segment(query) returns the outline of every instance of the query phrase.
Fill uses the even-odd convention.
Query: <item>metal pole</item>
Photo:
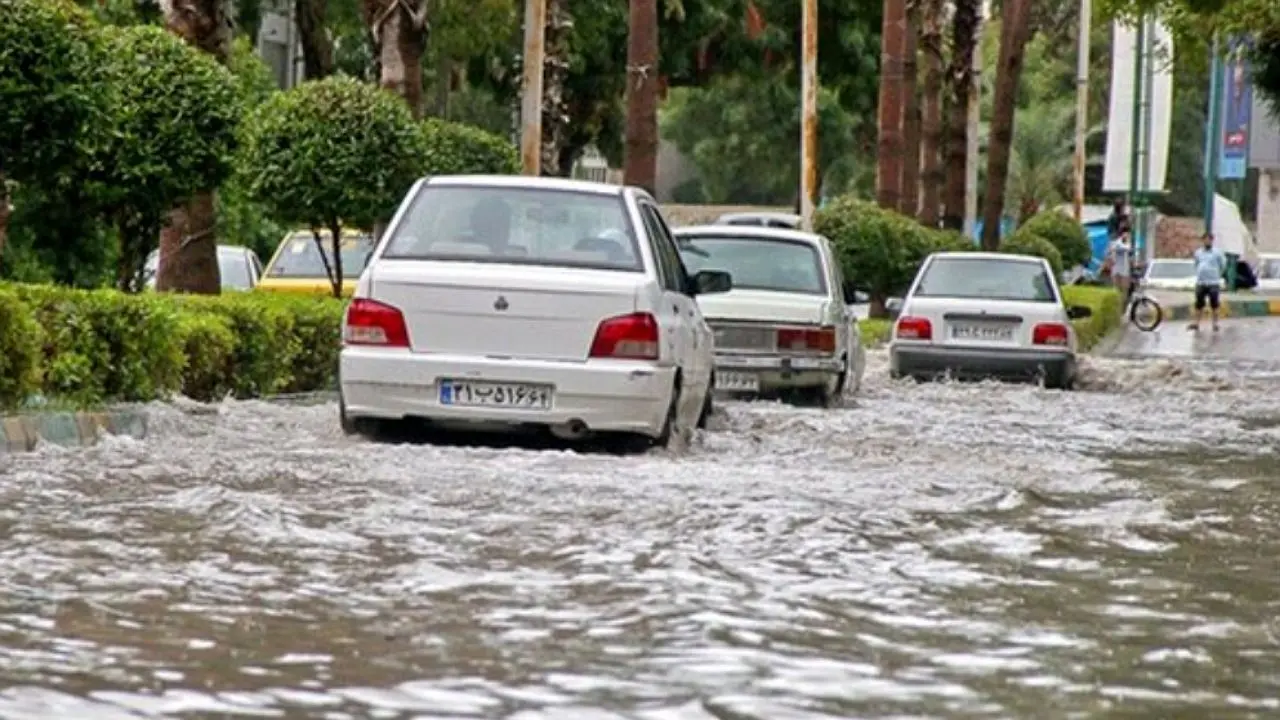
[[[991,11],[991,0],[983,0],[980,15],[974,31],[974,52],[972,58],[972,82],[969,89],[967,126],[964,234],[971,237],[975,233],[977,218],[977,194],[979,153],[980,99],[982,64],[982,36]]]
[[[807,230],[812,230],[812,218],[818,195],[818,127],[817,90],[818,86],[817,67],[817,0],[803,0],[802,33],[802,124],[800,153],[801,161],[801,193],[800,204],[803,227]]]
[[[1134,251],[1142,250],[1147,258],[1151,257],[1151,250],[1147,231],[1150,208],[1150,193],[1154,191],[1151,180],[1152,111],[1154,96],[1154,78],[1156,57],[1155,48],[1155,19],[1148,19],[1145,33],[1143,66],[1144,70],[1142,142],[1141,146],[1142,160],[1140,166],[1140,186],[1143,190],[1141,211],[1135,215],[1134,230]]]
[[[525,21],[521,118],[521,154],[523,174],[535,176],[540,175],[541,163],[542,111],[546,12],[546,0],[525,0]]]
[[[1209,109],[1204,142],[1203,184],[1204,222],[1206,232],[1211,232],[1213,225],[1221,127],[1223,80],[1218,41],[1215,36],[1211,48]]]
[[[1131,209],[1136,209],[1140,192],[1140,136],[1143,119],[1143,92],[1146,15],[1139,15],[1135,35],[1135,45],[1133,92],[1133,108],[1130,138],[1130,177],[1128,199]]]
[[[1078,31],[1076,95],[1075,151],[1073,161],[1073,213],[1077,222],[1082,222],[1085,191],[1086,148],[1086,135],[1088,119],[1088,77],[1090,57],[1091,22],[1091,0],[1081,0]]]

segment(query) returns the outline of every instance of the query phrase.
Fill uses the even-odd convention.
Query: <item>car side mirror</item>
[[[858,300],[858,293],[852,281],[846,281],[843,283],[842,290],[843,298],[845,303],[850,305],[857,304]]]
[[[885,310],[891,318],[896,318],[900,313],[902,309],[903,303],[902,299],[894,297],[887,300],[885,304]]]
[[[1073,320],[1089,318],[1093,315],[1091,308],[1084,306],[1073,306],[1067,306],[1066,313],[1069,319]]]
[[[690,280],[691,294],[696,296],[701,295],[725,293],[732,289],[732,277],[729,272],[717,270],[702,270],[693,275]]]

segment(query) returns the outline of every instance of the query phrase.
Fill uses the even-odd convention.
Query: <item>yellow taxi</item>
[[[258,291],[303,294],[332,295],[332,284],[326,266],[333,268],[331,233],[326,230],[320,232],[323,257],[310,228],[292,232],[284,238],[268,263],[256,288]],[[364,231],[343,229],[340,249],[343,273],[342,296],[349,297],[375,245],[372,235]]]

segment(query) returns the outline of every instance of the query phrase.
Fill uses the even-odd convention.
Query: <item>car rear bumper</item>
[[[778,390],[783,389],[822,386],[827,384],[844,369],[844,362],[838,357],[798,357],[778,355],[747,355],[720,353],[715,356],[715,366],[717,377],[722,379],[733,374],[747,375],[755,379],[758,384],[758,391]],[[718,385],[718,389],[727,392],[755,392],[757,389]]]
[[[890,370],[894,375],[916,377],[933,377],[945,375],[961,378],[990,378],[1031,381],[1041,378],[1064,380],[1074,376],[1076,361],[1073,353],[1065,351],[941,347],[895,344],[890,347]]]
[[[408,418],[502,426],[559,426],[581,421],[590,431],[642,433],[654,437],[659,435],[665,422],[676,369],[640,362],[612,361],[563,362],[525,359],[500,359],[466,355],[428,354],[370,348],[343,348],[340,358],[340,391],[348,418],[404,419]],[[546,410],[442,405],[439,400],[441,379],[538,384],[554,387],[552,407]]]

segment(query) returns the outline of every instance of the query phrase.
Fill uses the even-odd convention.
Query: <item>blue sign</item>
[[[1250,70],[1247,58],[1247,40],[1236,38],[1229,43],[1227,56],[1222,66],[1223,86],[1222,130],[1219,139],[1219,179],[1245,179],[1247,171],[1249,140],[1249,130],[1252,102],[1252,88],[1249,76]]]

